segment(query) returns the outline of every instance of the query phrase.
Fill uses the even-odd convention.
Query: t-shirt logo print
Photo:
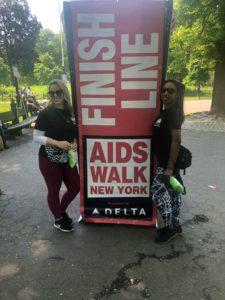
[[[158,118],[155,123],[154,126],[159,127],[160,127],[162,120],[161,118]]]

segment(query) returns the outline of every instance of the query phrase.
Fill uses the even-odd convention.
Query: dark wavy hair
[[[167,83],[173,83],[176,87],[176,91],[177,101],[175,105],[183,120],[184,120],[184,98],[185,86],[184,84],[173,79],[168,79],[163,82],[163,86]]]

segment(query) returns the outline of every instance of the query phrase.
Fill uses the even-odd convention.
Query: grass
[[[202,87],[201,90],[200,99],[198,97],[197,92],[195,87],[186,87],[185,94],[185,100],[210,100],[212,99],[212,87]]]
[[[10,103],[11,102],[0,101],[0,113],[10,111],[11,110]]]
[[[7,87],[9,86],[0,85],[0,102],[10,101],[11,98],[16,98],[16,95],[15,88],[11,86]],[[48,85],[33,85],[31,86],[30,87],[31,91],[36,97],[36,99],[45,99],[47,98],[48,90]],[[68,88],[70,92],[71,90],[70,84],[69,83]]]
[[[35,95],[37,99],[41,99],[46,98],[48,91],[48,86],[46,85],[41,86],[35,85],[34,85],[29,88],[31,88],[31,92]]]
[[[10,111],[10,97],[14,97],[15,99],[15,88],[11,86],[7,87],[7,86],[0,85],[0,112],[3,112]],[[32,85],[34,86],[30,86],[32,92],[36,97],[38,99],[42,99],[47,97],[48,86],[46,85],[41,86],[39,85]],[[187,86],[186,89],[185,96],[185,100],[189,101],[194,100],[199,100],[198,97],[196,89],[194,86]],[[212,98],[212,87],[202,87],[201,90],[201,96],[200,100],[211,100]],[[69,91],[70,89],[70,85],[68,85]]]
[[[15,88],[11,86],[9,87],[1,85],[0,86],[0,103],[4,101],[10,101],[11,98],[16,98],[16,95]],[[47,85],[40,86],[36,85],[32,85],[34,86],[30,86],[32,92],[36,97],[38,99],[42,99],[47,97],[48,87]]]

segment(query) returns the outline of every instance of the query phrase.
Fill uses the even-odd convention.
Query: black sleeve
[[[41,131],[45,131],[47,130],[49,121],[48,122],[48,118],[47,114],[48,115],[46,110],[44,110],[40,112],[36,121],[35,128],[36,129]]]
[[[174,129],[180,130],[182,125],[183,119],[182,115],[177,111],[173,111],[170,116],[169,121],[169,127],[171,130]]]

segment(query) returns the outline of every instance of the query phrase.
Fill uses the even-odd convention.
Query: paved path
[[[218,117],[209,113],[210,112],[203,112],[199,113],[191,114],[185,116],[185,121],[182,127],[184,129],[188,129],[200,131],[211,132],[218,132],[225,133],[225,118],[223,117]]]
[[[195,113],[197,112],[210,111],[211,104],[211,100],[186,100],[184,103],[184,108],[185,114]]]
[[[46,203],[46,189],[43,181],[39,173],[37,161],[37,147],[32,142],[31,135],[25,135],[17,140],[10,143],[10,149],[0,153],[0,186],[4,192],[0,199],[0,300],[7,300],[102,300],[142,300],[146,299],[155,300],[181,300],[225,300],[225,294],[225,228],[224,224],[225,206],[224,196],[225,160],[225,133],[196,132],[184,129],[183,144],[189,147],[193,154],[193,165],[184,177],[184,181],[187,187],[187,194],[183,199],[182,216],[183,236],[165,245],[156,245],[153,241],[155,234],[154,229],[140,227],[108,225],[88,225],[76,224],[76,231],[71,234],[65,234],[52,229],[53,220],[48,211]],[[79,214],[79,199],[75,200],[69,212],[77,221]]]

